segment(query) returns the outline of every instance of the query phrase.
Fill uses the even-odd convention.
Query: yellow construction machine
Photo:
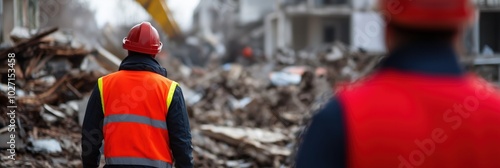
[[[165,1],[166,0],[135,0],[143,7],[161,27],[164,32],[168,35],[169,39],[178,39],[182,38],[182,33],[179,28],[168,7],[168,6]]]

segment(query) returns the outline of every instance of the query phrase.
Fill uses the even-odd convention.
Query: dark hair
[[[415,42],[452,42],[453,38],[458,33],[458,29],[448,28],[435,29],[417,28],[407,27],[409,26],[404,26],[392,23],[388,23],[388,27],[393,30],[394,33],[400,41],[404,43]]]

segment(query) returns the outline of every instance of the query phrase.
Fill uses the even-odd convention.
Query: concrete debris
[[[290,66],[285,68],[278,72],[272,72],[270,75],[270,79],[272,84],[276,86],[281,86],[296,85],[300,84],[302,77],[303,74],[307,71],[308,67],[302,66]]]
[[[252,163],[248,162],[245,162],[245,160],[228,160],[230,161],[226,161],[225,165],[227,166],[225,167],[234,168],[247,168],[252,167]]]
[[[234,143],[238,143],[246,141],[250,141],[250,143],[258,144],[263,143],[273,143],[283,141],[288,139],[286,136],[278,132],[273,132],[261,129],[253,128],[238,128],[226,127],[210,125],[202,125],[200,128],[202,132],[207,134],[213,137],[224,137],[228,139],[227,141],[233,141]],[[225,138],[220,138],[223,139]]]
[[[53,115],[47,113],[43,113],[43,111],[40,115],[42,118],[46,123],[50,123],[51,124],[56,122],[57,120],[58,122],[58,118]]]
[[[44,83],[44,84],[49,86],[55,84],[57,79],[56,78],[55,76],[51,75],[49,76],[47,76],[36,79],[37,82]]]
[[[270,79],[273,85],[277,86],[281,86],[296,85],[300,83],[301,79],[301,75],[293,74],[285,72],[274,72],[270,74]]]
[[[183,77],[189,77],[193,71],[192,69],[184,65],[180,65],[179,70],[178,74],[179,73],[183,75]]]
[[[83,59],[83,61],[80,66],[80,69],[84,71],[89,72],[95,71],[99,72],[103,74],[108,74],[109,72],[109,71],[102,67],[98,60],[94,57],[88,56]]]
[[[190,89],[191,88],[184,87],[183,83],[179,84],[183,92],[186,104],[190,106],[195,104],[201,100],[203,96],[201,93],[198,93]]]
[[[90,99],[90,95],[87,95],[82,98],[82,99],[77,101],[78,107],[78,123],[81,127],[83,125],[83,121],[84,119],[85,113],[87,106],[88,100]]]
[[[296,63],[297,61],[297,59],[294,51],[290,49],[279,49],[277,55],[276,53],[276,57],[277,61],[283,64],[287,65],[291,65]]]
[[[282,59],[277,59],[277,62],[262,61],[247,65],[236,62],[221,64],[209,64],[203,69],[192,67],[189,73],[170,73],[170,78],[179,82],[183,90],[187,105],[192,127],[195,167],[292,167],[295,153],[300,134],[316,110],[320,109],[331,97],[334,93],[335,87],[338,83],[352,81],[372,71],[382,56],[376,55],[367,55],[363,53],[349,52],[346,46],[338,43],[333,46],[325,47],[325,52],[308,52],[295,55],[294,51],[283,49],[282,54]],[[186,67],[167,62],[164,66],[172,68],[171,72],[178,72],[187,71]],[[327,60],[327,54],[334,52],[336,59]],[[336,47],[340,51],[334,51]]]
[[[15,46],[1,50],[0,61],[3,65],[7,64],[7,53],[16,53],[16,82],[17,117],[16,140],[16,162],[0,162],[0,167],[79,167],[81,163],[80,154],[81,150],[80,143],[80,133],[81,129],[78,122],[80,108],[77,102],[88,95],[94,87],[98,77],[108,72],[102,70],[101,63],[96,61],[94,52],[85,49],[71,34],[58,32],[57,28],[47,30],[33,36],[27,36],[13,32],[12,36],[17,38]],[[2,91],[0,95],[0,111],[6,111],[7,95]],[[4,128],[9,121],[6,115],[1,115],[0,120],[0,128]],[[0,72],[2,76],[7,76],[7,67],[2,67]],[[0,90],[5,90],[7,82],[2,80]],[[5,158],[7,153],[1,152],[0,157]]]
[[[230,105],[232,110],[242,109],[244,108],[253,101],[253,99],[249,97],[247,97],[240,99],[239,100],[234,98],[235,97],[229,97],[230,101],[229,99]]]
[[[179,82],[184,94],[192,127],[195,167],[293,167],[293,159],[300,133],[311,117],[333,94],[334,86],[339,82],[355,80],[371,72],[380,59],[380,56],[372,56],[361,53],[349,52],[344,45],[337,44],[321,49],[297,52],[290,49],[281,49],[274,61],[256,59],[243,63],[234,62],[223,64],[210,60],[192,59],[207,65],[202,68],[191,66],[197,63],[182,65],[179,61],[169,60],[165,66],[169,71],[169,78]],[[49,36],[58,29],[52,29],[28,38],[20,38],[16,45],[0,51],[0,62],[6,62],[7,53],[13,52],[21,58],[16,64],[16,88],[24,93],[18,95],[19,120],[20,133],[16,136],[20,144],[29,144],[18,148],[20,161],[14,163],[18,167],[77,167],[81,164],[80,153],[81,126],[86,106],[90,93],[95,86],[98,77],[117,70],[121,60],[97,44],[95,50],[88,50],[79,44],[77,39],[69,33],[59,33],[55,36]],[[3,91],[0,95],[0,111],[5,111],[7,96]],[[0,128],[5,128],[8,118],[0,116]],[[11,163],[0,162],[0,167],[5,167]],[[2,80],[0,90],[6,90],[5,84]],[[4,68],[0,68],[0,73],[8,72]],[[37,155],[37,153],[50,153],[50,155]],[[5,153],[0,153],[0,157],[4,158]],[[202,53],[213,53],[211,50]]]
[[[55,109],[49,105],[45,104],[43,105],[44,109],[44,112],[48,112],[55,116],[63,119],[66,118],[66,115],[62,112],[58,110]]]
[[[332,61],[336,61],[342,59],[343,55],[342,51],[337,47],[333,46],[335,47],[332,47],[332,52],[327,54],[325,58],[327,59],[325,60],[332,62]]]
[[[78,103],[77,101],[70,101],[68,102],[64,104],[64,103],[59,105],[59,109],[62,109],[66,115],[71,116],[75,115],[79,110]]]
[[[31,150],[32,151],[36,153],[55,153],[62,152],[62,148],[60,143],[57,140],[53,139],[40,139],[38,140],[32,140],[31,143],[33,146]]]
[[[30,32],[28,28],[16,26],[17,27],[14,27],[10,33],[10,35],[11,39],[15,42],[17,42],[31,38],[30,37]]]

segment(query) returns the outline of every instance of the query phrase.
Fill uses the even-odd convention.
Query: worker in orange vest
[[[414,168],[418,167],[431,168],[500,168],[500,92],[494,87],[475,75],[464,72],[458,60],[457,48],[465,29],[474,18],[475,9],[469,0],[379,0],[379,5],[386,23],[385,34],[385,41],[389,54],[376,72],[361,80],[339,90],[334,98],[320,111],[315,115],[299,149],[296,164],[297,168],[329,168],[342,167],[365,168]]]
[[[82,159],[84,168],[97,168],[100,162],[101,154],[100,149],[102,145],[106,164],[105,167],[116,167],[125,168],[129,167],[158,168],[172,167],[174,162],[176,168],[192,168],[193,164],[190,127],[182,92],[177,82],[171,80],[166,77],[167,73],[154,58],[160,51],[162,47],[157,30],[148,22],[144,22],[133,27],[127,37],[123,39],[123,48],[128,50],[128,55],[122,62],[117,72],[105,76],[98,79],[98,83],[94,89],[88,102],[82,129]]]

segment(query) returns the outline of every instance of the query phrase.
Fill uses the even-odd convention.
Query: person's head
[[[123,48],[127,50],[129,55],[148,55],[154,58],[162,49],[162,44],[160,40],[159,35],[156,29],[148,22],[143,22],[134,26],[133,26],[129,32],[128,36],[123,39]]]
[[[389,52],[403,45],[416,42],[437,43],[446,43],[453,44],[458,42],[463,31],[474,18],[475,9],[469,0],[379,0],[379,6],[386,22],[385,37],[385,42]]]

